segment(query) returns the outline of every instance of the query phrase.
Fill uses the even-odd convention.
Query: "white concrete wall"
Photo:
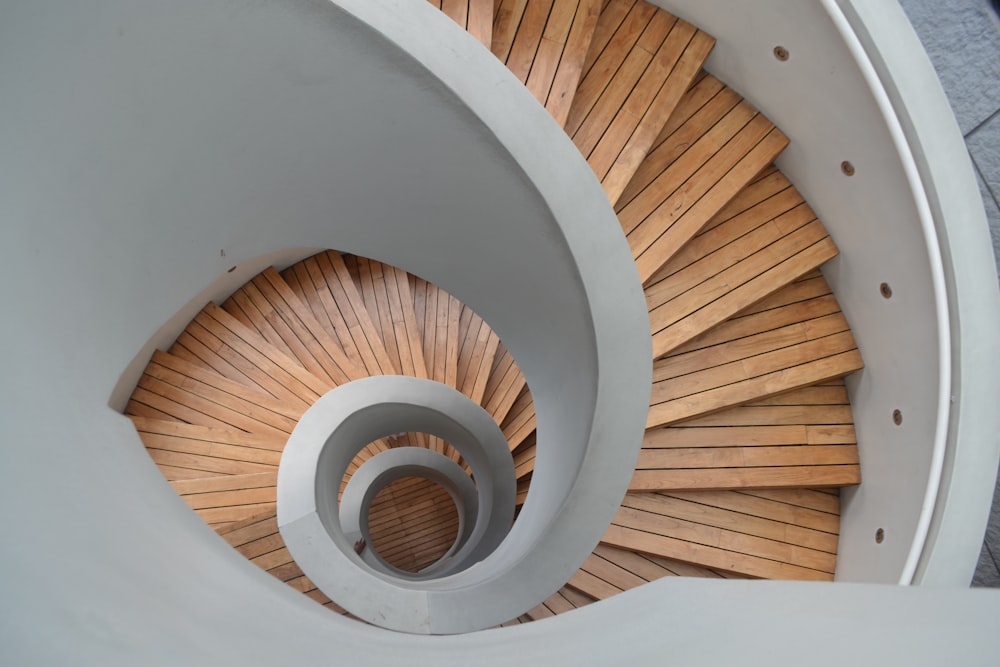
[[[546,415],[599,413],[595,423],[568,422],[539,471],[580,442],[643,422],[636,410],[609,410],[649,367],[628,365],[615,377],[604,347],[638,322],[591,319],[626,302],[635,276],[619,276],[624,247],[593,177],[546,116],[496,63],[421,1],[373,0],[341,3],[369,16],[445,80],[446,84],[327,2],[149,2],[109,0],[93,5],[27,0],[0,8],[0,302],[4,307],[0,437],[3,448],[0,655],[4,664],[376,664],[506,664],[514,659],[555,664],[671,660],[684,664],[799,662],[807,650],[813,664],[885,660],[937,665],[949,656],[967,664],[994,662],[997,595],[874,587],[666,581],[553,620],[522,627],[446,638],[398,635],[341,620],[249,564],[201,523],[160,477],[128,422],[107,405],[121,401],[122,373],[135,372],[137,352],[179,311],[200,307],[205,295],[220,296],[274,258],[288,262],[318,247],[335,246],[395,263],[444,285],[487,317],[519,356]],[[563,514],[599,513],[616,502],[613,466],[596,456],[579,462],[597,499],[557,482],[535,497],[570,497]],[[542,346],[514,321],[544,322],[552,343]],[[537,540],[586,542],[590,536],[569,534],[566,522]],[[540,521],[521,530],[531,540],[548,528]],[[951,641],[965,639],[968,655],[956,655]],[[548,437],[558,424],[542,420],[539,434]],[[577,381],[596,371],[604,386]],[[515,253],[508,242],[530,237]],[[564,368],[550,378],[537,369]]]

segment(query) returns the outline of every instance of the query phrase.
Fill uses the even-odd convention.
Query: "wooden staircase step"
[[[836,385],[798,389],[767,401],[736,407],[701,418],[647,431],[635,473],[629,491],[808,487],[835,487],[858,484],[861,480],[855,432],[846,390],[840,379]]]
[[[400,269],[358,256],[356,260],[361,288],[360,295],[390,359],[394,373],[424,378],[428,377],[419,324],[414,310],[408,274]],[[345,280],[347,271],[345,266]]]
[[[753,577],[812,580],[832,580],[835,569],[840,515],[820,513],[795,504],[794,494],[782,499],[781,491],[770,492],[776,499],[767,499],[734,491],[702,492],[629,493],[601,542],[622,548],[652,554]],[[825,530],[802,525],[808,522],[824,526]]]
[[[712,38],[689,24],[641,0],[613,0],[600,15],[590,52],[596,55],[585,60],[584,73],[570,109],[565,128],[585,157],[604,187],[610,201],[616,203],[683,95],[695,78],[714,43]]]
[[[157,351],[144,371],[126,409],[127,414],[138,416],[153,416],[139,408],[137,404],[149,406],[177,421],[229,430],[234,429],[248,432],[288,436],[295,425],[297,419],[286,416],[287,409],[269,395],[254,392],[223,377],[202,369],[182,359]]]
[[[488,49],[491,48],[492,34],[492,26],[494,11],[494,0],[428,0],[432,6],[437,8],[468,32]]]
[[[345,292],[351,295],[355,309],[364,313],[358,315],[359,321],[367,322],[365,336],[380,341],[371,347],[383,350],[392,373],[424,378],[429,376],[423,348],[421,324],[418,320],[414,307],[409,275],[404,270],[362,257],[351,257],[351,264],[349,268],[343,258],[333,259],[334,252],[327,251],[327,256],[336,267],[339,279]],[[390,446],[412,446],[427,447],[430,435],[409,433],[390,440]],[[434,439],[436,452],[449,450],[453,455],[458,453],[438,439]]]
[[[846,375],[862,368],[861,358],[846,321],[832,296],[822,296],[731,319],[654,363],[653,386],[647,428],[665,425]]]
[[[334,387],[329,381],[317,377],[272,345],[255,329],[249,328],[228,312],[210,302],[188,326],[165,356],[158,352],[148,367],[144,386],[137,387],[126,410],[129,415],[186,422],[224,429],[234,428],[255,433],[279,433],[286,437],[303,412],[323,394]],[[358,464],[389,447],[382,441],[375,441],[358,454]],[[170,369],[179,369],[173,374],[167,373],[162,367],[165,362]],[[177,475],[179,470],[170,470],[171,475]]]
[[[530,475],[534,470],[536,450],[536,433],[532,432],[526,437],[522,443],[512,450],[513,461],[515,468],[515,477],[520,480]]]
[[[435,285],[414,276],[409,276],[410,293],[412,297],[416,331],[420,338],[426,371],[424,377],[454,387],[458,387],[458,376],[461,318],[463,306],[457,299]],[[448,443],[437,437],[429,436],[426,446],[455,460],[457,455]]]
[[[500,625],[499,627],[506,627],[530,622],[547,618],[588,605],[596,601],[595,599],[569,587],[565,586],[534,608],[523,614]]]
[[[595,599],[567,587],[563,587],[532,610],[525,614],[532,620],[537,620],[577,609],[592,603]]]
[[[620,593],[667,576],[689,576],[707,578],[742,578],[732,573],[710,569],[648,554],[644,554],[606,544],[600,544],[568,582],[567,586],[597,600],[603,600]]]
[[[668,124],[663,131],[670,131],[646,157],[615,207],[640,271],[640,279],[645,284],[701,229],[734,197],[780,154],[789,141],[772,123],[729,88],[722,86],[711,76],[704,76],[686,95],[675,114],[685,120],[678,125]],[[715,92],[708,100],[703,100],[710,92]]]
[[[286,439],[280,436],[253,434],[240,431],[211,428],[198,425],[133,416],[133,421],[142,441],[151,457],[168,480],[199,478],[222,475],[234,475],[273,471],[277,469]]]
[[[499,344],[499,338],[480,316],[468,307],[464,307],[460,319],[459,335],[460,339],[457,374],[457,389],[477,403],[482,404],[484,400],[488,383],[493,367]]]
[[[447,292],[428,282],[411,276],[411,292],[413,296],[416,321],[421,334],[423,353],[429,378],[453,387],[457,386],[459,341],[462,304]]]
[[[174,489],[195,512],[210,525],[244,520],[276,508],[276,493],[277,471],[250,474],[228,475],[205,479],[177,480],[170,483]]]
[[[185,329],[169,349],[170,354],[202,366],[252,389],[257,388],[286,403],[299,402],[303,410],[308,408],[319,396],[332,388],[331,384],[312,375],[291,358],[272,346],[255,331],[246,327],[215,304],[208,304]]]
[[[766,177],[749,186],[734,204],[726,207],[707,227],[668,262],[647,285],[645,292],[650,314],[654,358],[660,357],[818,267],[837,254],[836,246],[801,196],[779,172],[771,170]],[[785,187],[773,193],[775,183]]]
[[[317,321],[329,332],[333,332],[346,356],[357,367],[364,368],[369,375],[392,374],[399,372],[389,357],[379,331],[373,322],[341,255],[335,252],[326,251],[290,266],[281,275],[298,297],[307,304]]]
[[[531,475],[529,474],[518,479],[516,490],[515,504],[518,509],[525,501],[530,487]]]
[[[512,451],[527,440],[536,429],[536,416],[531,396],[526,387],[521,393],[508,414],[500,426]]]
[[[486,386],[482,403],[483,407],[498,423],[502,423],[519,396],[526,386],[526,381],[512,356],[501,341],[498,345],[492,368]]]
[[[230,545],[259,567],[286,584],[339,614],[346,614],[344,610],[331,601],[306,577],[287,551],[277,527],[276,510],[270,509],[243,520],[220,525],[217,531]]]
[[[385,561],[396,567],[413,572],[419,571],[439,559],[455,541],[458,533],[458,515],[453,501],[445,489],[433,481],[420,478],[403,478],[391,484],[380,492],[373,501],[369,514],[369,527],[371,534],[371,545]]]
[[[595,30],[600,9],[600,0],[501,0],[498,5],[494,30],[492,51],[550,113],[560,125],[565,125],[572,101],[582,75],[583,64]]]
[[[255,328],[267,341],[287,352],[313,375],[338,385],[367,376],[363,369],[353,365],[335,339],[315,318],[307,305],[297,297],[288,285],[272,267],[264,271],[238,290],[223,305],[224,309],[249,327]]]

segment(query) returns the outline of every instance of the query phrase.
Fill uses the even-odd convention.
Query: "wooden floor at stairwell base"
[[[601,543],[561,590],[510,623],[536,620],[579,607],[665,576],[830,580],[834,577],[839,529],[839,487],[861,483],[861,472],[845,377],[863,366],[849,326],[819,268],[838,253],[836,245],[803,197],[772,163],[789,140],[735,91],[701,68],[715,40],[684,21],[642,0],[436,0],[433,4],[495,54],[564,128],[605,188],[637,264],[649,309],[654,373],[646,434],[628,493]],[[304,577],[282,543],[275,521],[275,474],[285,440],[305,410],[335,386],[371,375],[404,374],[449,384],[486,408],[507,438],[515,466],[519,507],[529,494],[538,442],[534,404],[524,376],[497,335],[480,316],[432,283],[374,260],[327,250],[289,266],[265,270],[221,304],[207,304],[169,349],[154,353],[126,409],[154,461],[184,500],[226,540],[255,564],[337,612],[344,613]],[[455,538],[455,514],[434,484],[410,482],[395,489],[371,516],[378,536],[370,547],[405,568],[419,568],[443,553]],[[341,485],[371,456],[397,446],[426,447],[464,463],[451,444],[422,432],[375,440],[358,453]]]

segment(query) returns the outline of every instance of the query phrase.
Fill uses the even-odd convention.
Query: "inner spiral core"
[[[454,500],[443,486],[428,478],[413,476],[393,481],[377,493],[369,509],[367,519],[370,542],[367,546],[372,549],[386,562],[393,567],[407,572],[416,573],[438,561],[455,543],[459,530],[459,514]]]

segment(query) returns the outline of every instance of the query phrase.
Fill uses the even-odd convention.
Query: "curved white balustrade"
[[[359,554],[366,564],[382,572],[412,579],[420,579],[445,574],[460,566],[453,557],[456,551],[466,544],[477,522],[479,503],[477,489],[470,476],[456,463],[441,453],[420,447],[399,447],[382,452],[365,461],[351,477],[343,492],[339,505],[339,515],[342,531],[348,542],[364,540],[368,547]],[[406,477],[416,477],[434,481],[447,491],[453,502],[458,516],[457,534],[454,542],[437,561],[415,573],[406,572],[391,565],[379,554],[372,538],[369,523],[369,513],[376,496],[391,483]]]
[[[503,433],[485,410],[452,387],[425,379],[402,376],[375,376],[345,384],[323,395],[301,418],[284,448],[278,478],[277,522],[282,538],[303,573],[333,600],[362,619],[394,630],[439,634],[463,632],[503,623],[493,608],[476,602],[512,593],[496,586],[504,573],[504,563],[491,556],[507,535],[513,520],[516,485],[513,462]],[[469,464],[477,489],[477,511],[468,534],[442,570],[420,578],[402,577],[381,568],[366,567],[352,548],[356,537],[340,518],[346,507],[337,503],[340,482],[356,454],[373,440],[393,432],[426,432],[450,442]],[[520,601],[510,601],[527,609],[537,604],[537,592],[523,589]],[[382,455],[399,452],[395,466],[405,468],[416,463],[405,450],[390,450]],[[361,502],[354,509],[364,511],[366,491],[380,475],[362,481]],[[506,547],[521,550],[523,560],[533,556],[530,543]],[[547,587],[558,588],[565,582],[553,571]],[[577,554],[569,553],[558,557],[571,559]]]

